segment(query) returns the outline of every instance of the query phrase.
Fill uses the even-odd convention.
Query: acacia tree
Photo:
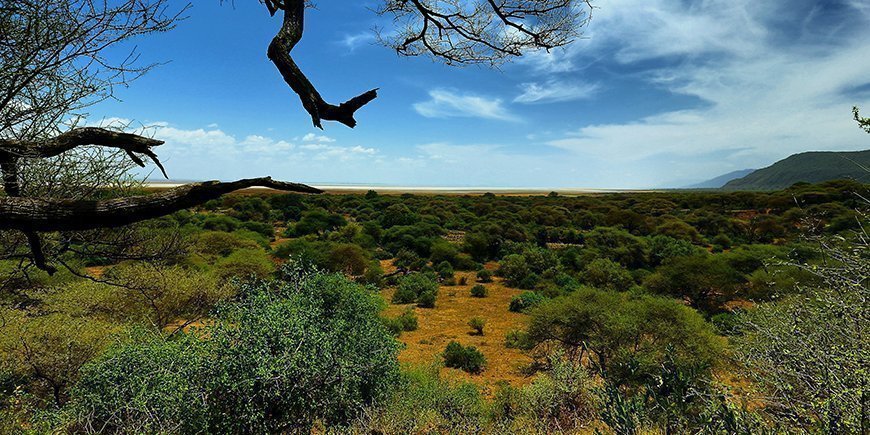
[[[111,129],[79,126],[86,107],[111,97],[116,86],[125,86],[155,65],[139,65],[136,52],[118,61],[105,53],[138,36],[171,30],[186,9],[170,13],[169,0],[124,0],[117,2],[90,0],[10,0],[0,5],[0,159],[5,197],[0,197],[0,237],[5,241],[0,258],[15,258],[52,273],[52,260],[69,249],[80,232],[122,227],[191,207],[238,189],[259,186],[304,193],[320,193],[318,189],[300,184],[275,181],[268,177],[226,182],[194,183],[156,194],[103,199],[105,186],[111,184],[133,164],[144,167],[149,159],[166,177],[166,173],[154,150],[164,141]],[[398,30],[380,40],[403,56],[427,55],[451,64],[496,64],[530,50],[556,48],[570,42],[588,17],[591,6],[584,0],[383,0],[376,12],[393,18]],[[306,8],[312,6],[305,0],[259,0],[272,16],[283,14],[282,25],[266,52],[319,129],[324,119],[355,127],[354,113],[377,97],[376,88],[338,105],[327,104],[290,55],[303,36]],[[39,168],[76,178],[85,166],[94,174],[76,191],[52,192],[28,184],[27,168]],[[47,257],[43,237],[51,233],[55,248]],[[104,164],[92,165],[95,157]],[[63,165],[70,159],[78,164]]]

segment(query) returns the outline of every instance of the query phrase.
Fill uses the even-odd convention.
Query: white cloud
[[[372,32],[368,31],[360,33],[351,35],[346,35],[338,42],[342,45],[348,48],[352,52],[358,48],[364,45],[372,44],[376,39],[375,35]]]
[[[562,81],[552,79],[542,83],[534,82],[521,84],[522,93],[513,99],[514,102],[527,104],[571,101],[592,98],[600,89],[600,85],[587,83]]]
[[[307,142],[330,143],[335,142],[335,139],[329,137],[324,135],[317,135],[313,133],[309,133],[301,138],[302,141]]]
[[[691,3],[692,7],[662,0],[628,0],[597,10],[590,41],[579,44],[586,52],[577,48],[557,54],[561,63],[577,66],[613,51],[612,60],[619,64],[645,66],[639,78],[665,91],[695,97],[702,102],[693,108],[667,111],[627,122],[604,123],[584,126],[547,143],[574,153],[590,153],[620,166],[627,162],[654,161],[663,168],[650,167],[649,172],[679,172],[686,178],[704,179],[735,169],[762,166],[793,153],[811,150],[847,150],[867,148],[870,143],[855,126],[848,113],[853,104],[870,104],[867,93],[849,95],[846,91],[870,83],[870,15],[854,14],[823,18],[838,22],[835,26],[807,10],[787,2],[757,2],[745,0],[706,0]],[[804,27],[783,24],[781,20],[804,21]],[[709,153],[716,153],[717,159],[709,162]],[[805,10],[806,18],[794,15]]]
[[[491,98],[470,94],[460,94],[449,90],[437,89],[429,92],[430,100],[424,102],[414,103],[413,108],[422,116],[430,118],[469,117],[508,121],[515,121],[519,119],[505,108],[501,99]]]

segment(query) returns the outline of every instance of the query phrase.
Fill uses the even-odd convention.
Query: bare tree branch
[[[268,177],[228,182],[214,181],[188,184],[161,193],[97,201],[80,200],[76,201],[35,198],[0,198],[0,230],[16,229],[23,231],[51,232],[56,231],[80,231],[101,228],[112,228],[167,215],[188,208],[193,207],[231,192],[242,189],[259,186],[292,192],[309,193],[322,193],[317,189],[303,184],[275,181]]]
[[[13,162],[18,158],[47,158],[54,157],[80,146],[92,145],[120,149],[126,152],[131,159],[141,167],[145,166],[144,161],[134,153],[143,154],[151,159],[160,169],[164,176],[168,178],[165,169],[152,149],[165,143],[161,141],[133,134],[125,133],[94,127],[72,129],[51,139],[30,141],[11,139],[0,139],[0,162]],[[3,171],[6,178],[7,167],[3,166]],[[13,168],[9,166],[9,170],[14,172]],[[5,163],[11,165],[15,163]]]
[[[327,103],[297,65],[290,54],[293,49],[301,39],[304,29],[304,16],[306,5],[305,0],[285,0],[281,1],[265,1],[268,10],[272,16],[279,10],[284,10],[283,25],[270,44],[268,50],[268,57],[276,66],[292,90],[299,95],[303,106],[312,118],[313,124],[323,130],[322,120],[336,121],[352,128],[356,126],[354,115],[356,111],[377,97],[377,89],[370,90],[337,106]]]

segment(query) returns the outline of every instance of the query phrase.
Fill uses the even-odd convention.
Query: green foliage
[[[422,306],[431,304],[433,307],[438,290],[438,283],[427,274],[418,273],[414,273],[401,278],[392,299],[392,303],[397,304],[405,304],[417,302],[423,304]]]
[[[556,354],[547,358],[548,369],[539,374],[532,383],[522,388],[518,388],[502,385],[496,392],[492,406],[492,418],[510,433],[573,433],[587,425],[598,416],[599,400],[595,392],[593,377],[583,366],[575,362],[567,360]]]
[[[99,354],[109,343],[111,336],[120,329],[111,323],[74,316],[64,313],[45,313],[31,317],[17,310],[0,309],[0,373],[6,372],[6,382],[11,382],[6,387],[14,390],[14,384],[44,403],[59,407],[67,402],[70,388],[79,378],[79,370],[90,360]]]
[[[261,279],[266,278],[275,271],[275,265],[268,254],[261,250],[244,249],[235,251],[228,256],[217,261],[215,265],[215,273],[218,278],[225,281],[235,277],[246,279],[251,277]]]
[[[625,291],[635,284],[632,275],[624,268],[619,264],[605,258],[601,258],[593,261],[586,266],[583,277],[584,281],[591,286],[598,288]]]
[[[673,300],[649,296],[631,296],[627,294],[586,288],[581,288],[566,296],[549,301],[533,309],[529,330],[530,339],[536,343],[549,343],[564,348],[569,357],[588,362],[594,371],[616,385],[637,385],[656,373],[667,356],[681,367],[712,367],[718,363],[723,351],[723,341],[713,333],[712,327],[695,311]]]
[[[726,258],[720,255],[710,255],[705,254],[689,257],[680,257],[674,258],[659,268],[657,273],[647,278],[644,285],[655,293],[687,299],[693,307],[712,314],[721,310],[724,303],[733,298],[745,281],[744,277],[730,265]]]
[[[399,336],[403,332],[418,330],[418,320],[413,308],[407,308],[402,314],[395,318],[385,318],[384,323],[386,326],[394,336]]]
[[[492,282],[492,272],[486,269],[481,269],[476,272],[476,280],[481,283],[488,283]]]
[[[870,324],[870,312],[867,308],[868,291],[866,285],[867,258],[864,254],[866,241],[841,248],[826,244],[829,258],[840,259],[839,264],[810,268],[819,276],[821,283],[780,301],[764,303],[742,314],[739,319],[739,334],[734,338],[738,356],[745,364],[748,375],[770,396],[769,411],[782,421],[788,421],[804,430],[828,433],[859,433],[866,424],[866,386],[870,377],[866,364],[870,357],[870,344],[865,326]]]
[[[205,327],[200,337],[189,335],[177,343],[157,340],[124,344],[89,367],[79,385],[76,404],[83,427],[143,428],[147,433],[173,423],[182,428],[195,427],[195,432],[248,433],[309,431],[317,418],[328,424],[342,424],[351,420],[365,407],[383,397],[394,385],[398,371],[396,359],[397,345],[377,316],[381,306],[376,295],[338,275],[323,275],[300,270],[287,270],[282,274],[292,281],[245,285],[241,301],[224,305],[218,312],[214,323]]]
[[[82,317],[120,323],[132,322],[162,328],[177,320],[194,320],[205,315],[220,301],[232,296],[235,292],[232,287],[221,282],[214,275],[177,266],[165,267],[148,265],[144,263],[131,263],[113,267],[105,272],[104,278],[121,286],[85,281],[79,281],[57,288],[43,299],[46,309]]]
[[[82,428],[99,428],[102,433],[199,433],[209,426],[208,392],[207,380],[203,379],[209,368],[208,353],[204,344],[193,336],[184,334],[169,340],[157,333],[140,331],[82,369],[82,378],[73,391],[73,407],[77,425]]]
[[[468,326],[474,331],[476,335],[480,335],[480,336],[484,335],[484,328],[487,322],[482,318],[478,317],[474,317],[468,321]]]
[[[209,231],[197,235],[194,246],[194,251],[203,255],[221,257],[229,255],[236,250],[245,249],[255,249],[258,247],[256,242],[252,240],[233,233],[220,231]]]
[[[527,332],[522,330],[511,330],[506,334],[505,341],[505,346],[508,348],[526,350],[530,350],[534,347],[534,343],[531,340]]]
[[[472,287],[470,291],[471,296],[474,297],[479,298],[483,298],[487,296],[488,295],[488,291],[486,287],[482,285],[478,284]]]
[[[341,427],[330,433],[338,434],[353,433],[374,433],[397,434],[424,433],[480,433],[486,424],[487,410],[486,403],[479,390],[474,384],[465,382],[450,382],[440,377],[438,366],[423,368],[414,367],[402,373],[402,381],[388,399],[380,406],[369,408],[365,415],[348,428]]]
[[[486,362],[484,355],[474,346],[468,346],[466,347],[455,341],[450,341],[442,354],[444,361],[446,367],[460,369],[469,373],[476,374],[481,373],[484,369]]]
[[[536,292],[524,292],[519,295],[513,297],[509,306],[509,311],[514,312],[519,312],[524,313],[547,300],[546,297]]]

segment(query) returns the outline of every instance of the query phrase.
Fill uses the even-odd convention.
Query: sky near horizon
[[[101,103],[90,110],[92,125],[132,121],[131,128],[145,127],[165,144],[157,150],[173,180],[231,179],[269,175],[282,180],[327,184],[340,183],[436,186],[639,188],[680,187],[740,169],[764,167],[793,153],[814,150],[857,150],[870,148],[870,141],[851,118],[851,106],[860,105],[870,114],[870,1],[750,0],[599,0],[581,39],[563,49],[529,54],[497,69],[482,67],[451,67],[423,58],[405,58],[376,43],[372,29],[390,24],[370,11],[376,1],[318,0],[316,9],[307,11],[305,36],[292,55],[328,102],[338,103],[371,88],[380,88],[379,98],[358,111],[356,129],[327,121],[324,132],[313,127],[309,116],[264,53],[281,22],[254,0],[235,0],[234,6],[214,0],[196,0],[176,30],[135,41],[145,62],[168,62],[115,94],[121,100]]]

